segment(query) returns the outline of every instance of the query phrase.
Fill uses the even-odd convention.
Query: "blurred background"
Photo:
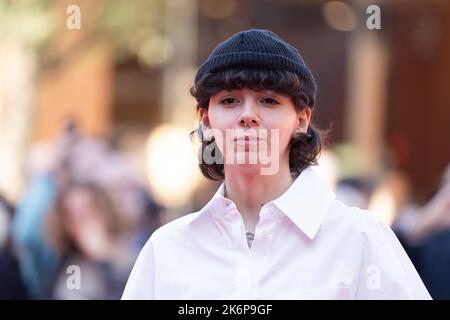
[[[259,28],[271,30],[298,48],[315,77],[319,87],[315,120],[319,128],[332,128],[331,137],[316,169],[336,191],[337,198],[349,205],[371,210],[395,230],[433,297],[439,299],[450,299],[450,22],[450,0],[335,1],[315,0],[95,0],[0,0],[0,299],[119,299],[138,252],[152,232],[160,225],[201,208],[215,192],[219,183],[203,179],[198,168],[196,154],[198,143],[189,139],[188,133],[196,127],[195,101],[189,94],[196,70],[217,43],[244,29]],[[380,10],[381,29],[370,30],[366,23],[374,11],[367,12],[368,6],[376,4]]]

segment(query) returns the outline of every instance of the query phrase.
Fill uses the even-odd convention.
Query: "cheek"
[[[233,118],[230,112],[224,112],[222,109],[210,107],[208,111],[209,124],[212,131],[211,132],[215,139],[217,146],[223,155],[224,150],[224,146],[226,134],[226,130],[234,127],[234,123]]]
[[[225,130],[227,128],[233,128],[234,120],[232,112],[228,111],[228,112],[220,108],[210,107],[208,111],[208,115],[210,126],[213,129]]]
[[[288,145],[292,137],[292,133],[291,130],[285,128],[284,130],[280,130],[279,139],[279,148],[280,154],[286,153]]]
[[[295,131],[296,125],[295,127],[295,122],[291,121],[286,121],[282,122],[278,122],[275,124],[271,125],[271,128],[276,130],[277,128],[278,134],[278,139],[277,139],[277,135],[271,135],[271,140],[276,138],[278,141],[279,150],[282,151],[286,149]],[[271,141],[272,145],[276,141]],[[270,130],[269,133],[270,135]]]

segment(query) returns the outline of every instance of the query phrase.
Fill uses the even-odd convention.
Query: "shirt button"
[[[263,239],[268,239],[269,238],[271,233],[268,231],[264,231],[262,235]]]

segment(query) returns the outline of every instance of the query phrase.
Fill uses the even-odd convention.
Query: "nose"
[[[252,101],[248,100],[247,100],[243,106],[242,112],[239,117],[238,120],[240,126],[247,127],[245,126],[252,127],[256,127],[260,125],[260,121],[258,113],[258,107],[256,103]]]

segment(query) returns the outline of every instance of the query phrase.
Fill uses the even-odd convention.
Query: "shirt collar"
[[[292,185],[279,197],[266,204],[266,206],[273,206],[283,213],[302,231],[311,239],[315,237],[323,221],[326,214],[335,198],[335,194],[325,183],[314,170],[313,168],[305,168],[302,172],[294,181]],[[224,197],[225,182],[222,182],[215,194],[207,204],[198,212],[197,217],[209,212],[219,216],[230,208],[235,207],[235,205],[231,200]]]
[[[286,192],[271,202],[289,217],[291,221],[311,239],[315,237],[323,221],[326,214],[335,198],[335,194],[325,183],[314,170],[313,168],[306,168],[296,179]]]

